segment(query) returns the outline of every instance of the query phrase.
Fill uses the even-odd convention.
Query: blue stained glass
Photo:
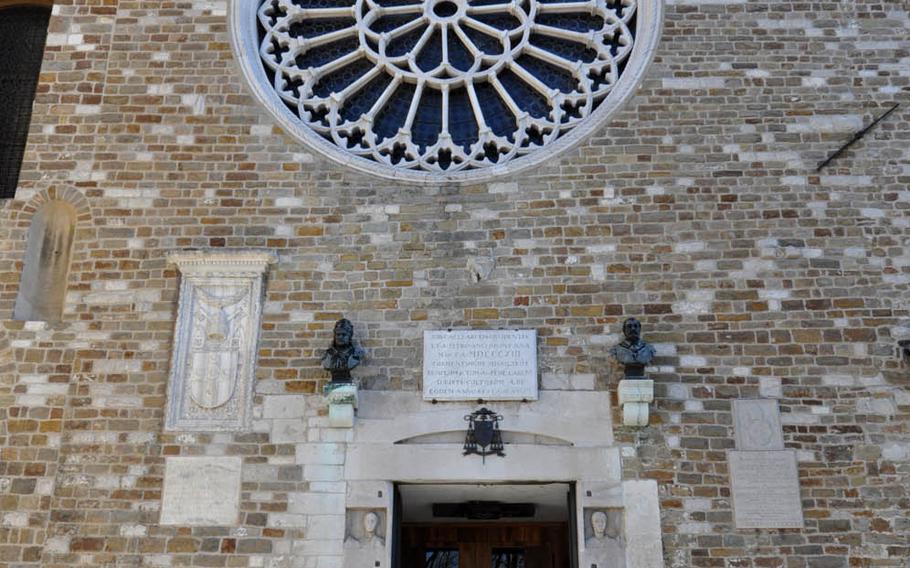
[[[354,0],[292,0],[293,4],[305,9],[339,7],[347,7],[352,6],[355,4]]]
[[[457,69],[464,71],[470,69],[474,62],[474,58],[460,40],[454,33],[448,33],[448,50],[449,62]]]
[[[570,31],[585,32],[602,29],[604,25],[604,19],[598,16],[593,16],[582,13],[567,13],[563,14],[540,14],[535,20],[542,25],[565,29]]]
[[[412,130],[412,136],[413,140],[423,151],[425,147],[433,145],[438,139],[441,124],[442,100],[441,93],[432,89],[424,89],[423,95],[420,100]]]
[[[341,92],[345,88],[374,67],[372,63],[365,59],[361,58],[350,64],[325,76],[314,85],[314,94],[320,97],[326,97],[333,93]]]
[[[370,25],[370,29],[378,33],[388,32],[394,29],[402,26],[414,20],[419,15],[415,14],[384,15]]]
[[[389,138],[393,137],[397,134],[399,127],[405,123],[415,91],[415,85],[405,83],[398,86],[386,105],[378,112],[374,122],[374,130],[377,134],[380,141]]]
[[[472,16],[478,21],[486,24],[492,27],[502,30],[507,31],[515,29],[520,26],[520,21],[512,15],[501,13],[499,14],[483,14]]]
[[[386,49],[387,55],[391,57],[399,57],[408,53],[413,50],[425,30],[419,27],[418,28],[400,36],[390,41]]]
[[[305,53],[297,56],[296,61],[297,67],[303,69],[319,67],[327,63],[334,61],[343,57],[358,49],[359,41],[356,37],[351,37],[315,47],[309,50]]]
[[[555,54],[564,59],[571,61],[580,61],[588,63],[593,62],[597,57],[597,52],[581,44],[551,37],[540,34],[533,34],[530,39],[530,42],[537,47]]]
[[[426,72],[432,70],[438,66],[442,59],[442,48],[441,33],[437,30],[432,33],[430,40],[425,43],[416,59],[417,65],[420,69]]]
[[[294,37],[311,38],[354,26],[355,22],[353,18],[343,18],[335,19],[322,18],[318,19],[308,19],[292,23],[289,27],[289,36]]]
[[[500,80],[520,108],[529,113],[532,117],[539,118],[546,117],[549,113],[549,106],[545,97],[536,91],[517,76],[511,70],[507,70],[499,75]]]
[[[495,89],[489,84],[484,83],[475,85],[475,89],[478,97],[478,101],[482,111],[484,119],[486,123],[496,135],[506,137],[510,140],[514,141],[513,134],[517,128],[517,124],[514,117],[511,112],[499,96]]]
[[[342,117],[346,120],[351,121],[355,121],[368,112],[384,91],[390,82],[391,84],[391,78],[387,75],[381,74],[369,82],[366,87],[360,90],[344,102],[341,108]]]
[[[376,3],[381,6],[386,7],[398,6],[405,5],[419,5],[422,3],[420,1],[410,0],[378,0]]]
[[[467,37],[474,43],[476,47],[486,54],[494,55],[503,53],[502,45],[499,40],[475,29],[468,26],[463,26],[462,29]]]
[[[557,89],[564,93],[570,93],[576,90],[577,82],[569,72],[534,57],[526,55],[517,58],[517,63],[549,87]]]
[[[466,89],[458,89],[450,92],[449,97],[449,121],[450,131],[454,142],[463,147],[466,152],[469,151],[471,144],[478,138],[479,130]]]

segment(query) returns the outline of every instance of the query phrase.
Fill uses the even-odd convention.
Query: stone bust
[[[332,383],[348,383],[352,382],[350,371],[360,364],[364,355],[364,351],[353,343],[353,325],[348,319],[340,319],[335,323],[333,343],[330,348],[326,350],[322,360],[322,367],[331,372]]]
[[[614,358],[625,365],[638,368],[642,368],[651,362],[655,354],[654,347],[641,339],[641,324],[636,318],[629,318],[624,321],[622,329],[624,337],[622,342],[612,348],[611,352]]]

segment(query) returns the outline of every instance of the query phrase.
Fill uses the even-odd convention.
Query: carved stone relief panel
[[[736,449],[750,451],[783,450],[784,445],[778,401],[771,399],[757,399],[753,400],[737,400],[733,401],[734,428]]]
[[[344,568],[384,567],[387,556],[386,551],[386,544],[387,530],[385,509],[348,509],[346,515],[346,534],[344,542]]]
[[[581,566],[592,566],[598,568],[621,568],[625,566],[625,555],[622,531],[623,519],[623,509],[606,509],[585,507],[583,511],[584,525],[584,546]]]
[[[167,259],[181,271],[180,293],[169,381],[167,430],[222,431],[246,430],[249,426],[253,384],[263,292],[263,277],[269,265],[277,260],[273,253],[262,251],[239,250],[174,252]]]

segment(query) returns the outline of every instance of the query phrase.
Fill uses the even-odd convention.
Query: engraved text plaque
[[[424,332],[423,397],[428,400],[538,400],[536,330],[455,330],[450,331],[428,331]]]

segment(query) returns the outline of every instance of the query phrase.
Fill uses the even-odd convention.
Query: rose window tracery
[[[538,165],[584,140],[629,100],[642,80],[659,43],[664,0],[233,0],[230,4],[233,44],[241,69],[255,96],[287,132],[323,155],[350,168],[396,180],[422,182],[482,180]]]
[[[449,173],[500,165],[551,144],[595,111],[619,78],[635,42],[636,0],[422,0],[263,0],[258,5],[259,55],[275,92],[297,119],[319,136],[345,152],[396,169]]]

